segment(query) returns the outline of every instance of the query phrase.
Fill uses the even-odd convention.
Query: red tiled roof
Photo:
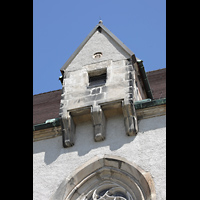
[[[57,90],[39,94],[33,96],[33,125],[38,124],[44,123],[47,119],[51,119],[59,117],[59,112],[60,102],[62,90],[60,89],[61,90]],[[153,95],[154,99],[166,98],[166,67],[162,69],[146,72],[149,82]]]
[[[60,89],[61,90],[50,91],[50,92],[38,94],[33,96],[33,125],[43,123],[48,119],[56,118],[59,117],[59,112],[60,102],[62,90]]]
[[[166,96],[166,68],[162,68],[164,69],[160,69],[152,71],[146,72],[150,86],[150,88],[151,88],[154,99],[156,99],[165,98]]]

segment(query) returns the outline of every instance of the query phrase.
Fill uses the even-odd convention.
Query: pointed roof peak
[[[108,28],[103,25],[103,20],[102,22],[101,18],[99,22],[87,36],[84,40],[75,51],[66,62],[62,67],[60,70],[63,75],[63,72],[68,66],[80,51],[87,42],[98,29],[99,31],[99,28],[103,29],[119,46],[122,46],[120,47],[131,56],[135,55],[127,46],[112,33]],[[101,33],[101,30],[100,31]]]

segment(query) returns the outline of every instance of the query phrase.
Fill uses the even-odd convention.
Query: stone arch
[[[118,156],[108,155],[101,157],[96,156],[87,162],[76,170],[67,178],[63,181],[51,199],[62,200],[102,200],[106,199],[111,200],[156,200],[156,195],[153,180],[149,172],[146,172],[142,169],[134,164],[130,162],[125,159]]]

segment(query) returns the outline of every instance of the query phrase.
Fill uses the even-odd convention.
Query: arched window
[[[155,200],[156,198],[153,180],[152,179],[150,173],[146,172],[139,167],[123,158],[116,156],[104,155],[103,158],[95,157],[76,170],[72,175],[63,181],[51,199],[74,200]]]

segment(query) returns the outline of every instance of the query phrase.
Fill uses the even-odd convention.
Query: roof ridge
[[[52,93],[63,89],[56,89],[58,90],[54,90],[50,91],[37,94],[32,95],[35,96],[36,96],[48,93]]]

